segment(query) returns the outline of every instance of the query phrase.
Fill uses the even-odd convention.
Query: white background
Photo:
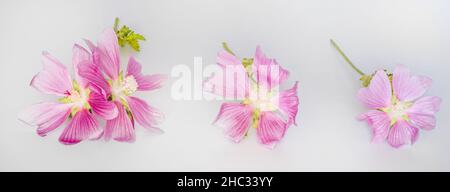
[[[251,1],[233,0],[219,1],[203,0],[181,1],[170,0],[150,1],[49,1],[1,0],[0,5],[0,96],[0,171],[450,171],[450,91],[450,1],[381,0],[377,1],[345,0],[317,0],[313,1],[289,0],[279,1],[259,0]],[[171,79],[163,89],[139,95],[151,104],[164,112],[167,117],[161,127],[166,133],[162,135],[152,135],[137,127],[137,141],[133,144],[113,142],[86,142],[73,146],[64,146],[57,141],[61,128],[44,138],[39,137],[33,128],[17,120],[17,115],[21,110],[34,103],[55,98],[41,93],[28,86],[32,76],[42,69],[41,51],[47,50],[67,65],[71,65],[71,50],[74,42],[82,43],[81,38],[96,39],[102,30],[111,26],[116,15],[121,21],[147,37],[148,41],[142,43],[142,52],[136,55],[142,64],[145,73],[170,73],[173,66],[181,63],[192,67],[194,56],[202,56],[204,64],[213,64],[222,41],[227,41],[240,56],[253,56],[256,45],[260,44],[268,56],[274,57],[292,74],[284,87],[291,87],[295,79],[300,81],[299,92],[300,104],[298,118],[298,127],[291,127],[283,141],[273,150],[269,150],[258,144],[254,133],[240,144],[235,144],[227,140],[220,129],[211,125],[221,103],[217,101],[174,101],[170,95],[171,85],[177,79]],[[434,84],[427,94],[441,96],[444,101],[437,116],[437,127],[431,131],[421,131],[419,140],[415,145],[394,149],[385,144],[370,144],[371,134],[366,123],[356,121],[355,117],[366,110],[354,97],[360,86],[358,76],[344,61],[330,45],[329,38],[334,38],[348,54],[367,74],[379,68],[393,69],[396,64],[404,64],[414,72],[434,78]]]

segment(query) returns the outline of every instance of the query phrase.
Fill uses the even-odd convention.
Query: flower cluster
[[[148,91],[160,88],[166,77],[165,75],[145,75],[141,73],[141,66],[134,57],[130,57],[125,71],[121,69],[118,37],[113,29],[107,29],[102,33],[96,45],[90,41],[86,40],[89,51],[78,44],[74,44],[72,62],[75,74],[73,79],[64,65],[48,53],[43,52],[43,70],[33,77],[30,85],[41,92],[58,96],[60,100],[53,102],[44,102],[33,105],[20,114],[20,120],[37,127],[37,133],[41,136],[45,136],[60,126],[69,118],[69,122],[59,137],[60,142],[67,145],[76,144],[84,140],[103,138],[107,140],[113,139],[118,141],[131,142],[135,141],[135,122],[152,131],[161,132],[156,126],[163,116],[154,108],[149,105],[143,100],[133,96],[136,91]],[[106,124],[102,126],[99,119],[105,120]]]

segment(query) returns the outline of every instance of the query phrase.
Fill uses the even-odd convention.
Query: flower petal
[[[142,91],[148,91],[157,89],[162,87],[164,83],[167,79],[167,75],[159,74],[155,74],[151,75],[144,75],[137,78],[136,79],[138,86],[137,90]]]
[[[283,119],[276,114],[272,112],[262,112],[259,119],[259,124],[257,130],[257,134],[259,139],[261,143],[269,147],[269,148],[273,148],[283,137],[286,131],[288,126],[287,125],[283,120]]]
[[[217,56],[216,63],[221,66],[224,67],[228,65],[242,65],[241,61],[235,56],[231,54],[226,51],[223,50],[219,52]]]
[[[36,75],[33,78],[30,84],[31,86],[44,93],[57,95],[60,96],[66,96],[72,89],[72,81],[70,76],[65,67],[56,59],[49,54],[45,52],[43,54],[43,59],[44,69]]]
[[[84,39],[84,40],[86,44],[92,53],[93,52],[94,52],[96,47],[98,46],[94,46],[96,45],[91,41],[87,39]]]
[[[210,93],[220,96],[226,99],[234,99],[241,100],[249,94],[249,78],[246,70],[239,59],[235,56],[231,54],[226,51],[220,51],[217,56],[216,63],[220,66],[221,71],[217,71],[213,74],[203,81],[203,90]]]
[[[118,110],[118,114],[116,118],[113,119],[106,122],[106,126],[104,132],[104,138],[107,140],[113,139],[117,141],[126,142],[134,142],[135,140],[135,135],[134,126],[132,120],[131,120],[122,104],[118,102],[115,102],[116,105]]]
[[[387,137],[389,133],[391,120],[390,119],[388,115],[384,112],[377,110],[371,110],[361,115],[357,118],[360,120],[365,120],[372,129],[372,142],[377,143],[386,140]]]
[[[433,115],[437,112],[439,111],[442,100],[441,98],[434,96],[425,96],[427,97],[423,97],[414,102],[413,106],[410,107],[407,111],[407,113],[412,113],[429,115]]]
[[[109,56],[97,47],[95,47],[93,53],[92,51],[93,59],[95,65],[99,66],[106,75],[111,79],[118,79],[119,72],[116,72],[116,68],[111,66],[115,66],[115,65]],[[117,70],[120,70],[118,67]]]
[[[84,48],[77,44],[76,43],[73,47],[72,54],[72,63],[74,68],[75,74],[75,78],[79,84],[83,87],[86,87],[87,85],[87,80],[86,80],[79,75],[79,71],[78,69],[81,64],[86,63],[90,63],[94,62],[92,60],[91,54]]]
[[[164,118],[162,113],[161,113],[154,108],[150,106],[144,101],[138,98],[134,97],[127,97],[127,101],[131,111],[134,119],[141,125],[146,128],[150,130],[158,133],[162,133],[161,129],[154,127]]]
[[[417,140],[418,136],[418,129],[410,125],[406,122],[402,120],[396,122],[393,126],[390,131],[387,139],[389,144],[394,148],[398,148],[405,144],[410,143],[412,144]]]
[[[373,77],[368,87],[366,88],[361,88],[358,92],[357,96],[359,100],[363,103],[369,108],[373,108],[375,109],[382,108],[386,107],[390,105],[392,95],[391,90],[391,84],[387,75],[383,70],[380,70],[376,72],[376,73]]]
[[[115,118],[118,114],[118,112],[117,108],[115,104],[107,100],[103,94],[97,92],[92,89],[93,90],[90,94],[89,97],[89,104],[92,108],[93,111],[102,118],[106,120],[110,120]]]
[[[90,114],[88,110],[83,109],[83,110],[77,112],[62,133],[59,139],[60,142],[66,145],[76,144],[84,140],[94,138],[98,136],[102,132],[98,125],[98,123],[94,116]]]
[[[216,62],[221,68],[221,73],[214,73],[203,82],[203,87],[204,91],[220,96],[227,99],[242,99],[249,94],[249,79],[246,71],[239,58],[223,50],[218,53],[217,57]]]
[[[99,67],[92,63],[83,63],[78,66],[78,71],[79,75],[87,81],[90,85],[94,85],[101,89],[103,94],[108,97],[111,91],[110,86],[107,81],[104,77]]]
[[[429,78],[421,76],[414,76],[410,75],[410,71],[401,65],[400,65],[395,68],[393,73],[392,86],[393,84],[394,95],[401,101],[412,101],[422,96],[431,85],[432,80]]]
[[[214,123],[215,124],[225,129],[225,133],[235,142],[240,142],[243,138],[247,132],[250,127],[252,120],[252,109],[250,106],[238,103],[223,103]]]
[[[279,107],[282,113],[286,114],[289,118],[287,124],[288,126],[292,124],[292,123],[296,125],[296,123],[295,119],[298,111],[298,107],[299,101],[297,94],[297,90],[298,82],[296,82],[292,88],[284,91],[280,94],[279,103]]]
[[[427,130],[429,130],[433,129],[436,125],[436,119],[434,116],[435,113],[439,111],[441,102],[442,102],[441,98],[434,96],[429,96],[421,98],[414,102],[413,106],[407,110],[407,114],[410,121],[414,126]]]
[[[242,100],[249,95],[250,80],[245,70],[242,66],[235,65],[231,66],[220,67],[222,71],[218,71],[212,74],[203,81],[203,90],[210,93],[220,96],[226,99]]]
[[[259,46],[257,46],[254,58],[253,69],[253,71],[256,75],[257,80],[259,85],[264,86],[270,90],[271,89],[279,85],[287,79],[289,75],[289,72],[285,69],[280,66],[275,59],[271,59],[266,57]]]
[[[101,65],[106,74],[112,79],[117,79],[120,69],[120,53],[119,49],[118,40],[114,30],[110,28],[107,28],[101,35],[98,41],[97,46],[98,50],[93,52],[95,52],[97,57],[100,59]]]
[[[166,75],[157,74],[153,75],[142,75],[141,72],[141,65],[136,61],[134,57],[131,56],[128,63],[127,72],[127,76],[132,75],[135,79],[138,84],[138,90],[143,91],[148,91],[160,88],[163,84],[167,77]]]
[[[409,112],[408,117],[410,121],[414,126],[425,130],[429,130],[433,129],[436,125],[436,119],[434,116],[434,115],[421,114],[415,113],[410,113]]]
[[[42,102],[44,103],[39,103],[31,106],[21,113],[19,115],[19,119],[28,124],[32,126],[37,126],[37,133],[41,136],[46,136],[48,132],[52,131],[61,125],[69,116],[71,109],[71,104],[64,104],[48,102]]]
[[[135,76],[139,76],[141,73],[142,68],[141,66],[136,60],[133,56],[130,56],[128,63],[127,70],[127,76],[131,75]]]

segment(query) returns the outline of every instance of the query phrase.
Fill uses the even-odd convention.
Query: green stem
[[[235,56],[235,54],[233,52],[228,46],[226,42],[223,42],[222,45],[225,51],[226,51],[232,55]]]
[[[113,28],[116,33],[118,31],[119,19],[117,16],[115,19]]]
[[[340,54],[353,69],[362,76],[365,76],[365,74],[352,63],[352,62],[345,54],[335,42],[333,39],[330,39],[330,41],[333,46]]]
[[[257,84],[257,82],[253,77],[253,73],[248,71],[247,69],[246,72],[247,75],[254,84]]]

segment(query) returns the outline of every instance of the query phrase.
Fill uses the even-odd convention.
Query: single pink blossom
[[[102,132],[94,113],[104,119],[112,119],[116,117],[118,113],[116,106],[107,101],[105,97],[94,89],[90,89],[89,85],[85,79],[80,77],[75,69],[75,79],[73,80],[67,71],[65,66],[49,54],[44,51],[43,58],[44,69],[32,78],[30,85],[39,91],[44,93],[51,94],[61,97],[58,102],[44,102],[36,104],[27,109],[19,115],[19,119],[33,126],[37,126],[37,133],[41,136],[45,136],[50,132],[54,130],[64,123],[69,117],[70,121],[60,136],[59,141],[65,145],[75,144],[87,139],[96,139]],[[73,56],[72,61],[75,68],[80,65],[92,62],[90,53],[79,45],[73,46]]]
[[[431,79],[423,76],[411,75],[408,69],[401,65],[397,66],[392,74],[388,74],[385,70],[378,70],[374,75],[367,75],[355,66],[334,41],[330,40],[332,44],[341,55],[354,70],[361,75],[361,79],[363,87],[358,91],[357,98],[369,108],[369,111],[359,116],[358,119],[366,121],[372,129],[372,142],[378,142],[386,140],[393,148],[398,148],[405,144],[414,144],[418,138],[419,129],[430,130],[436,126],[436,122],[435,113],[439,111],[441,99],[435,96],[423,96],[432,83]]]
[[[161,87],[166,77],[165,75],[143,75],[141,72],[141,65],[132,57],[129,58],[128,65],[126,71],[121,70],[120,63],[120,55],[118,41],[115,32],[111,29],[107,29],[101,35],[96,45],[89,41],[86,42],[91,50],[93,57],[93,62],[84,64],[78,67],[81,76],[96,87],[117,107],[118,111],[117,117],[113,119],[107,120],[103,135],[106,140],[114,139],[118,141],[133,142],[135,139],[134,121],[136,121],[141,125],[149,130],[160,133],[163,132],[158,128],[154,126],[162,119],[163,115],[154,108],[149,105],[143,100],[132,95],[137,91],[149,91],[157,89]]]
[[[239,102],[229,102],[223,103],[214,123],[224,128],[227,135],[235,142],[240,142],[247,133],[250,127],[256,128],[259,142],[268,147],[272,148],[283,138],[289,126],[295,124],[295,120],[298,109],[297,83],[290,89],[280,92],[278,91],[279,87],[287,78],[289,73],[283,68],[273,59],[267,58],[258,45],[254,58],[240,60],[225,46],[228,51],[220,51],[217,58],[217,63],[223,70],[225,75],[216,74],[207,79],[204,83],[204,90],[226,98],[229,95]],[[230,67],[235,74],[228,75]]]
[[[368,87],[361,88],[358,93],[358,99],[363,103],[371,110],[359,116],[358,118],[367,122],[372,129],[373,141],[377,142],[386,140],[393,147],[397,148],[408,143],[412,144],[417,140],[420,128],[424,130],[430,130],[434,128],[436,124],[436,120],[434,114],[438,111],[441,103],[441,98],[434,96],[428,96],[422,97],[426,91],[431,85],[431,79],[426,77],[411,75],[408,69],[399,64],[395,69],[392,75],[392,81],[384,70],[378,70],[372,78]]]

